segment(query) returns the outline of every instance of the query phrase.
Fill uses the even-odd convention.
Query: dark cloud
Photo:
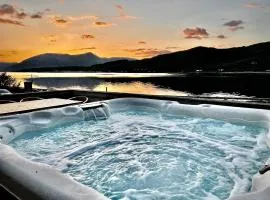
[[[107,23],[105,22],[95,22],[95,24],[100,26],[105,25],[107,25]]]
[[[93,25],[97,27],[109,27],[113,25],[112,23],[108,23],[103,21],[95,21],[97,22],[93,22]]]
[[[54,20],[55,23],[58,24],[64,24],[68,23],[68,21],[60,17],[55,17]]]
[[[72,49],[69,51],[79,51],[90,50],[94,50],[97,48],[95,47],[88,47],[84,48]]]
[[[221,34],[216,37],[219,39],[226,39],[227,37],[225,35]]]
[[[0,24],[12,24],[13,25],[24,26],[24,24],[22,22],[14,20],[8,19],[0,18]]]
[[[27,17],[29,15],[23,11],[21,12],[17,12],[16,14],[16,18],[21,19],[23,19]]]
[[[143,44],[147,44],[147,42],[143,41],[138,41],[138,44],[145,45]]]
[[[32,15],[24,11],[24,9],[17,9],[13,6],[8,4],[4,4],[0,5],[0,16],[4,16],[5,15],[11,18],[14,18],[19,20],[23,20],[25,18],[30,16],[33,19],[38,19],[42,18],[43,14],[42,12],[38,12],[33,14]]]
[[[224,24],[224,26],[233,27],[239,26],[240,25],[244,23],[242,20],[232,20]]]
[[[228,30],[232,31],[236,31],[239,30],[244,29],[244,26],[241,25],[245,23],[241,20],[232,20],[222,25],[229,27],[228,28]]]
[[[136,56],[143,57],[151,57],[164,54],[171,53],[171,51],[158,49],[156,48],[139,48],[137,49],[124,49],[124,51],[131,53],[132,53]]]
[[[34,19],[41,19],[42,18],[44,13],[42,12],[38,12],[36,13],[31,15],[31,18]]]
[[[83,39],[94,39],[95,37],[95,36],[88,34],[84,34],[80,37]]]
[[[137,49],[125,49],[123,50],[127,52],[134,53],[139,52],[147,50],[148,49],[143,48],[139,48]]]
[[[199,39],[208,38],[209,34],[206,29],[197,27],[195,28],[187,28],[183,30],[184,35],[186,39]]]
[[[29,15],[22,10],[24,9],[22,9],[19,11],[12,6],[12,5],[7,4],[3,4],[1,5],[0,6],[0,16],[4,16],[5,15],[10,17],[19,19],[23,19]]]
[[[3,4],[1,5],[0,6],[0,16],[5,15],[11,15],[16,13],[18,11],[11,5],[7,4]]]
[[[46,12],[50,12],[52,10],[48,8],[44,10]]]

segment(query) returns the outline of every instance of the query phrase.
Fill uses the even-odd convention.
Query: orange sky
[[[83,0],[79,1],[67,0],[0,0],[0,62],[18,62],[35,55],[45,53],[58,53],[77,54],[91,52],[103,57],[125,57],[144,58],[170,52],[182,50],[198,46],[207,46],[223,48],[246,45],[270,40],[269,20],[270,16],[270,6],[266,0],[260,0],[253,2],[242,0],[230,2],[221,0],[199,0],[195,2],[186,0],[148,0],[142,1],[106,0]]]

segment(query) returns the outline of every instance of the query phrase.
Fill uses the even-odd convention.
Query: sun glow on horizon
[[[140,59],[201,46],[224,48],[247,45],[270,40],[270,31],[267,25],[270,14],[270,8],[265,0],[258,0],[255,4],[247,0],[240,2],[229,2],[208,0],[196,3],[184,0],[174,1],[151,0],[143,1],[98,1],[83,1],[79,3],[69,0],[62,1],[48,0],[41,3],[27,0],[16,0],[15,4],[13,0],[0,0],[0,38],[1,42],[0,51],[0,62],[18,62],[36,55],[47,53],[55,53],[75,55],[91,52],[101,57],[126,57]],[[218,12],[214,10],[222,6],[223,10]]]

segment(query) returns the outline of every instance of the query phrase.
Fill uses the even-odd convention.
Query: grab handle
[[[260,168],[259,172],[261,175],[265,173],[270,170],[270,165],[266,165],[261,169]]]

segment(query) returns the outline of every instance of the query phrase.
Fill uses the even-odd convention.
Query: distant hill
[[[117,58],[111,59],[106,59],[100,58],[92,54],[86,54],[75,56],[66,55],[52,56],[53,54],[47,54],[31,58],[20,63],[14,66],[14,69],[24,71],[40,71],[38,72],[47,71],[47,72],[54,71],[81,71],[104,72],[172,72],[177,73],[184,72],[205,71],[261,71],[270,70],[270,42],[265,42],[248,46],[224,49],[220,49],[204,47],[198,47],[187,50],[161,55],[152,58],[140,60],[132,60]]]
[[[161,55],[148,59],[132,61],[118,61],[102,64],[92,66],[91,69],[93,71],[112,72],[192,72],[197,70],[204,71],[245,71],[249,70],[254,71],[262,71],[270,69],[270,41],[265,43],[261,43],[245,47],[230,48],[226,49],[221,49],[202,47],[198,47],[183,51],[167,54]]]
[[[2,62],[0,62],[0,73],[2,71],[6,71],[7,68],[16,64],[16,63]]]
[[[76,55],[63,54],[59,54],[47,53],[48,54],[43,54],[32,57],[25,60],[17,64],[8,67],[7,70],[12,71],[18,71],[31,69],[32,71],[39,70],[39,68],[45,69],[48,68],[54,68],[69,67],[73,66],[80,67],[90,67],[93,65],[97,64],[101,64],[112,61],[123,59],[124,58],[103,58],[99,57],[92,53],[88,53]]]

